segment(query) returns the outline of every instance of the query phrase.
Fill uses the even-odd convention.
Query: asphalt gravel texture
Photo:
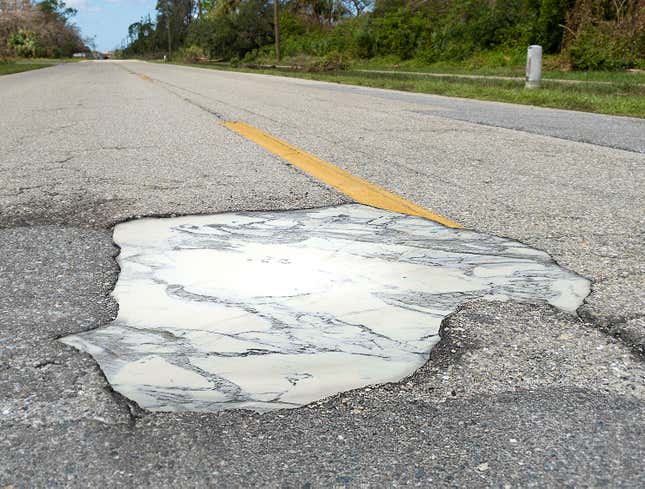
[[[590,115],[482,102],[476,119],[464,116],[464,101],[281,78],[136,62],[86,62],[0,77],[0,449],[0,487],[385,487],[409,485],[427,487],[644,487],[645,391],[642,247],[643,155],[633,143],[607,144],[607,134],[638,134],[642,121]],[[110,231],[115,223],[141,216],[320,207],[350,200],[221,126],[228,120],[247,122],[477,231],[515,238],[550,253],[560,264],[592,280],[594,290],[575,316],[542,304],[480,301],[469,303],[443,322],[440,343],[431,351],[427,365],[401,382],[348,391],[303,408],[262,414],[238,411],[205,414],[148,413],[113,391],[92,358],[56,341],[61,336],[107,325],[119,311],[110,294],[119,273]],[[500,124],[498,118],[511,107],[516,114],[534,114],[571,127],[602,127],[601,136],[549,133],[539,125]]]

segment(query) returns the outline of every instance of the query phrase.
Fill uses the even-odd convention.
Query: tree
[[[342,0],[346,11],[351,14],[357,17],[362,15],[369,8],[374,4],[371,0]]]
[[[31,7],[31,0],[0,0],[0,12],[7,12],[27,9]]]
[[[188,31],[190,25],[194,19],[195,6],[196,6],[195,0],[158,0],[156,5],[157,15],[157,35],[167,43],[169,55],[172,51],[172,45],[180,46],[183,42]],[[163,35],[160,29],[164,30]]]
[[[78,13],[77,9],[71,7],[67,7],[65,2],[61,0],[42,0],[37,3],[37,7],[45,14],[50,17],[55,17],[66,22],[72,17]]]
[[[313,26],[324,28],[329,28],[336,24],[340,19],[349,15],[351,11],[348,7],[349,3],[344,0],[292,0],[289,4],[290,11],[298,15]],[[362,5],[363,1],[359,0],[355,4]],[[356,5],[352,2],[351,5]]]
[[[567,10],[570,6],[570,0],[542,0],[541,2],[538,23],[539,36],[538,41],[547,53],[552,53],[559,52],[563,41],[563,27]]]
[[[77,52],[87,50],[86,44],[83,40],[77,27],[68,21],[76,11],[66,6],[65,2],[50,0],[31,3],[24,0],[0,0],[0,56],[30,56],[53,57],[68,57]]]
[[[280,28],[279,5],[279,0],[273,0],[273,11],[274,33],[274,41],[276,61],[280,62],[282,58],[280,40]]]
[[[128,37],[126,50],[128,54],[143,55],[154,53],[158,48],[156,45],[156,28],[149,15],[132,24],[128,28]]]

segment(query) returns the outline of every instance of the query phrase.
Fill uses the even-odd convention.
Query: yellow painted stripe
[[[142,74],[138,74],[138,77],[143,80],[146,81],[152,81],[152,79],[146,75]]]
[[[239,122],[224,122],[224,126],[261,146],[319,180],[335,188],[350,197],[357,202],[370,206],[405,214],[424,217],[452,228],[463,228],[458,223],[446,218],[352,174],[328,162],[318,158],[250,125]]]

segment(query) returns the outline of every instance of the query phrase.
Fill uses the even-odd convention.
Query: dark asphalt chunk
[[[396,485],[444,487],[642,487],[645,482],[642,469],[644,406],[628,398],[579,389],[549,388],[535,391],[517,391],[465,400],[450,400],[441,405],[409,400],[393,391],[384,405],[380,398],[377,404],[353,394],[366,408],[362,415],[353,414],[351,405],[335,402],[320,408],[298,410],[287,415],[275,414],[262,416],[231,412],[220,416],[150,416],[139,421],[135,427],[107,425],[89,421],[34,427],[14,424],[0,443],[2,462],[0,482],[21,487],[213,487],[389,487]]]
[[[123,406],[115,402],[101,372],[90,358],[76,354],[55,340],[71,330],[85,331],[109,322],[116,314],[118,306],[108,295],[116,280],[118,269],[114,257],[117,251],[108,232],[49,227],[32,227],[0,230],[0,418],[3,433],[7,423],[18,422],[33,426],[89,419],[117,423],[123,420]]]

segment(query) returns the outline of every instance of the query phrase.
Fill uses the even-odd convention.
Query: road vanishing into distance
[[[116,61],[67,64],[0,78],[0,487],[377,487],[405,485],[431,487],[645,487],[645,407],[643,238],[645,121],[639,120],[339,85],[304,80],[149,63]],[[550,254],[559,265],[592,280],[592,293],[574,315],[545,304],[475,300],[442,322],[442,341],[431,351],[428,363],[403,381],[348,391],[300,408],[259,414],[241,410],[201,413],[147,412],[114,391],[92,357],[56,340],[65,336],[105,326],[116,317],[118,306],[110,295],[119,274],[111,229],[118,223],[143,216],[171,216],[247,210],[284,210],[325,207],[352,202],[352,198],[283,158],[290,153],[330,163],[465,228],[514,239]],[[298,149],[282,154],[252,135],[255,130]]]

